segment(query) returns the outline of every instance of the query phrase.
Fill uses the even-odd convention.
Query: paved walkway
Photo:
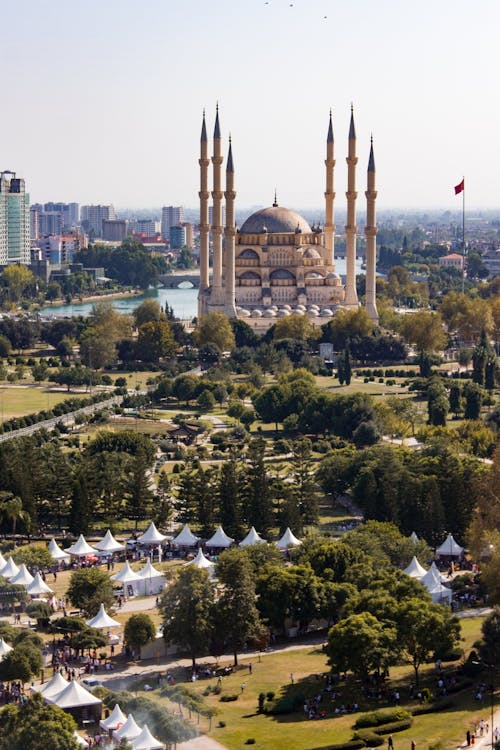
[[[226,750],[226,747],[215,740],[205,735],[200,735],[200,736],[179,744],[177,744],[177,750]]]
[[[486,702],[478,712],[486,725],[488,723],[488,732],[481,736],[476,736],[473,746],[474,750],[485,750],[492,747],[492,732],[497,726],[500,731],[500,709],[495,711],[494,715],[493,728],[491,725],[491,708]],[[457,747],[460,748],[468,748],[466,741]]]

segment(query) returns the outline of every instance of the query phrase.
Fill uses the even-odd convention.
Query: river
[[[114,307],[124,314],[130,313],[147,298],[156,299],[163,308],[167,303],[173,310],[175,316],[183,320],[191,319],[197,315],[197,303],[198,289],[189,286],[185,288],[166,288],[150,289],[146,293],[129,297],[111,298]],[[87,316],[92,308],[93,302],[88,301],[79,303],[47,305],[39,311],[42,316],[66,317],[79,316]],[[345,276],[345,258],[336,258],[336,270],[341,276]],[[362,259],[356,259],[356,271],[360,274]],[[102,300],[107,298],[103,295]]]

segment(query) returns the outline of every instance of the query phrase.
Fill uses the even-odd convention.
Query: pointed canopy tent
[[[45,698],[49,699],[54,696],[60,694],[70,683],[62,676],[60,672],[56,672],[50,680],[37,688],[32,689],[40,693]]]
[[[285,550],[290,547],[295,547],[301,545],[302,543],[292,532],[288,526],[284,533],[278,542],[276,543],[279,549]]]
[[[105,719],[100,721],[100,726],[108,731],[111,731],[119,728],[125,724],[127,720],[127,716],[123,713],[118,703],[114,707],[112,712],[109,717]]]
[[[117,582],[125,584],[137,582],[141,580],[141,576],[133,570],[130,566],[129,562],[127,561],[123,568],[117,573],[111,576],[110,579]]]
[[[102,552],[111,554],[112,553],[124,550],[125,546],[116,540],[113,536],[110,530],[108,529],[103,539],[98,542],[94,545],[96,549]]]
[[[417,532],[412,532],[411,536],[410,534],[410,540],[414,543],[412,544],[417,544],[419,541],[419,539],[416,533]]]
[[[452,590],[441,584],[437,584],[434,588],[430,588],[429,592],[434,603],[444,602],[449,603],[452,599]]]
[[[64,551],[74,557],[84,557],[90,555],[97,555],[98,550],[88,544],[82,534],[77,538],[79,539],[75,543]]]
[[[103,604],[101,604],[98,612],[96,616],[87,621],[87,626],[98,629],[105,629],[112,628],[121,627],[120,623],[109,616],[106,612]]]
[[[231,538],[224,532],[223,527],[219,525],[217,529],[213,535],[206,543],[206,548],[228,548],[235,540]]]
[[[15,563],[11,557],[9,557],[4,567],[1,569],[0,574],[3,578],[10,580],[19,573],[19,567]]]
[[[150,560],[148,559],[146,563],[142,569],[137,572],[141,580],[139,584],[141,593],[145,595],[155,595],[160,593],[166,585],[166,578],[164,574],[159,571],[152,565]]]
[[[41,576],[40,572],[37,572],[32,582],[26,587],[27,593],[31,596],[39,596],[43,594],[52,594],[53,592],[45,582]]]
[[[262,543],[265,543],[265,540],[261,538],[253,526],[252,526],[250,530],[244,539],[239,543],[239,547],[251,546]]]
[[[1,552],[0,553],[0,570],[1,572],[2,568],[6,566],[7,562],[3,556]]]
[[[412,578],[416,578],[420,579],[425,576],[427,572],[425,568],[420,564],[415,555],[413,557],[409,565],[402,571]]]
[[[19,571],[14,577],[9,580],[11,584],[28,586],[29,584],[33,582],[34,578],[30,573],[26,567],[24,563],[20,567]]]
[[[83,748],[89,748],[89,744],[75,729],[74,734],[75,739],[79,745]]]
[[[157,545],[162,543],[167,537],[159,532],[152,521],[145,533],[138,537],[137,542],[141,545]]]
[[[440,584],[442,586],[443,580],[437,568],[434,563],[433,563],[425,575],[421,579],[420,577],[420,582],[430,591]]]
[[[191,547],[197,545],[199,538],[192,533],[190,529],[188,524],[185,524],[183,528],[179,534],[174,538],[172,543],[177,546],[184,547]]]
[[[59,561],[66,561],[70,560],[70,554],[61,549],[53,537],[48,546],[48,550],[54,560]]]
[[[135,750],[163,750],[163,744],[153,736],[150,731],[147,724],[145,724],[140,734],[132,741],[132,745]]]
[[[4,639],[0,637],[0,661],[2,660],[5,655],[11,651],[12,651],[12,647],[8,645]]]
[[[210,577],[214,577],[214,570],[215,566],[214,563],[207,559],[203,553],[202,549],[199,547],[196,557],[184,565],[191,565],[198,568],[202,569],[206,569],[209,573]]]
[[[437,555],[452,557],[461,557],[465,549],[459,545],[454,539],[451,533],[449,533],[446,539],[436,551]]]
[[[102,704],[102,701],[73,679],[62,691],[49,698],[45,697],[49,702],[53,703],[59,707],[65,709]]]
[[[119,744],[122,739],[132,740],[137,737],[141,734],[141,729],[137,724],[132,714],[129,714],[127,720],[123,726],[118,729],[114,731],[112,736],[114,741]]]

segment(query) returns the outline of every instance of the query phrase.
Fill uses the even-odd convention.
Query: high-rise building
[[[17,177],[14,172],[6,170],[0,174],[0,265],[4,265],[16,263],[26,264],[30,263],[30,213],[29,194],[25,193],[25,180]]]
[[[81,207],[81,213],[80,217],[83,228],[94,237],[102,238],[102,224],[103,220],[115,220],[116,218],[115,210],[113,205],[86,205]]]
[[[128,222],[124,219],[102,219],[102,238],[107,241],[116,242],[122,242],[128,234],[127,226]]]
[[[184,224],[185,221],[184,206],[168,206],[162,208],[161,231],[161,235],[163,239],[169,239],[170,228]]]
[[[62,222],[64,227],[74,227],[78,224],[79,218],[79,203],[74,203],[50,202],[44,204],[43,208],[44,212],[60,212],[62,215]]]
[[[194,247],[194,227],[192,223],[186,223],[185,225],[186,237],[186,245],[188,249],[192,250]]]
[[[171,249],[180,249],[186,246],[186,231],[184,226],[171,226],[169,232],[169,240]]]

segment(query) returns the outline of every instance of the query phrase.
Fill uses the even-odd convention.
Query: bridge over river
[[[173,271],[173,272],[160,275],[159,279],[163,286],[167,288],[185,288],[189,286],[199,288],[200,280],[200,274],[199,269],[190,269],[192,270],[180,271]],[[210,279],[213,273],[210,270]]]

